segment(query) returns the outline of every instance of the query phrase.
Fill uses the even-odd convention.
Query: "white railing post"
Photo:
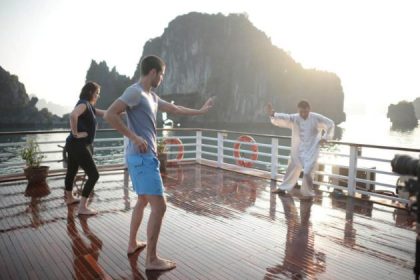
[[[217,132],[217,165],[220,169],[222,167],[223,163],[223,153],[224,155],[223,144],[224,134],[221,132]]]
[[[354,145],[350,146],[350,156],[349,163],[348,182],[348,195],[350,196],[354,196],[355,194],[356,187],[357,167],[358,151],[358,147]]]
[[[196,162],[201,162],[202,154],[202,131],[196,131]]]
[[[271,179],[274,180],[277,178],[278,166],[278,144],[279,142],[277,138],[272,138],[271,149]]]

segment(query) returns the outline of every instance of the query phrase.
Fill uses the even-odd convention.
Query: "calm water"
[[[355,115],[349,116],[348,114],[346,122],[340,125],[343,129],[342,141],[345,141],[358,143],[369,144],[392,146],[420,149],[420,126],[411,131],[401,131],[391,130],[391,122],[386,117],[382,117],[375,115]]]

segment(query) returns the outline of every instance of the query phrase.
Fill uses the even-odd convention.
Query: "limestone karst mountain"
[[[262,108],[268,102],[272,102],[277,111],[295,112],[297,103],[301,98],[310,101],[314,110],[332,118],[337,123],[345,122],[345,115],[343,111],[344,95],[340,79],[336,74],[312,69],[305,69],[283,50],[272,44],[269,37],[257,28],[242,14],[232,14],[227,16],[220,14],[189,13],[178,17],[171,21],[161,36],[150,40],[145,44],[140,59],[147,55],[154,54],[162,57],[167,65],[164,81],[157,91],[161,97],[180,104],[187,99],[190,106],[199,107],[207,97],[217,96],[216,106],[208,115],[187,119],[201,124],[220,123],[257,123],[268,122]],[[114,69],[110,72],[104,61],[98,64],[93,61],[87,75],[87,80],[95,80],[102,85],[103,94],[98,106],[107,106],[121,94],[124,87],[138,80],[140,72],[138,67],[130,81],[125,77],[118,74]],[[177,122],[183,123],[188,120],[177,116],[169,116]]]

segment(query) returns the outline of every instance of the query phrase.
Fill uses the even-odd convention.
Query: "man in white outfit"
[[[302,196],[314,196],[312,176],[317,162],[320,146],[331,140],[334,134],[334,122],[330,119],[320,114],[310,112],[310,104],[306,101],[300,101],[298,104],[298,113],[294,114],[274,113],[271,103],[267,105],[267,112],[273,125],[292,129],[291,156],[289,164],[282,183],[278,189],[273,192],[278,193],[283,193],[292,189],[296,184],[299,178],[301,172],[303,169],[303,181],[301,190]]]

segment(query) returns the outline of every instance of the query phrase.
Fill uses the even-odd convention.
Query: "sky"
[[[146,41],[162,34],[168,23],[176,17],[193,11],[211,13],[247,13],[254,25],[270,37],[273,44],[287,51],[294,59],[305,67],[335,72],[341,78],[345,96],[345,111],[357,113],[364,112],[384,113],[389,103],[401,100],[412,100],[420,95],[419,71],[420,61],[420,2],[415,0],[327,0],[290,1],[208,0],[199,1],[187,0],[136,1],[132,0],[0,0],[0,65],[8,71],[19,76],[21,82],[25,84],[28,93],[62,105],[73,106],[85,79],[86,72],[92,59],[99,61],[105,60],[110,67],[115,66],[120,73],[132,77]]]

